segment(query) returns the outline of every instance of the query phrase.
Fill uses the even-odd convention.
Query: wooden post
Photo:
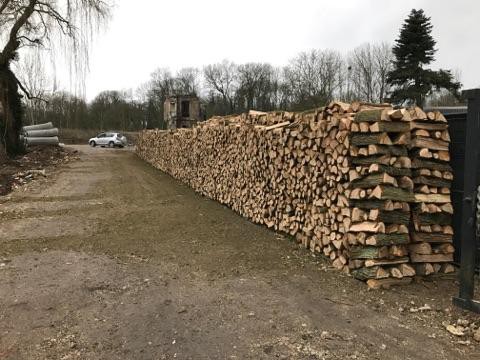
[[[479,181],[477,177],[477,170],[479,158],[479,148],[478,143],[480,136],[480,89],[473,89],[462,92],[464,96],[468,101],[468,109],[466,131],[464,190],[462,213],[462,232],[461,255],[460,282],[460,287],[459,296],[453,299],[453,303],[461,308],[480,313],[480,302],[473,300],[474,294],[474,282],[476,258],[476,191]]]

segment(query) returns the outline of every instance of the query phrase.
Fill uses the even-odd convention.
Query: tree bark
[[[0,103],[2,107],[0,130],[1,131],[0,140],[2,147],[0,151],[3,151],[3,156],[7,155],[10,156],[23,152],[24,148],[19,137],[22,125],[22,117],[23,111],[20,94],[18,92],[18,85],[15,77],[12,71],[7,67],[5,68],[0,68]]]

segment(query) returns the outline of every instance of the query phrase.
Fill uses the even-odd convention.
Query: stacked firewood
[[[352,208],[351,225],[349,229],[348,239],[351,246],[349,256],[353,276],[363,280],[367,280],[372,284],[380,284],[384,282],[408,282],[415,273],[414,268],[409,265],[408,251],[410,215],[410,204],[414,199],[413,193],[414,185],[411,178],[411,162],[408,156],[408,145],[410,141],[410,116],[406,109],[395,110],[390,107],[371,110],[367,110],[357,113],[351,128],[350,141],[350,152],[352,168],[349,172],[350,204]]]
[[[251,111],[245,114],[213,118],[190,129],[144,131],[140,136],[137,145],[137,154],[154,166],[180,180],[201,194],[228,206],[246,218],[275,230],[289,234],[311,251],[323,254],[331,259],[333,266],[360,279],[385,280],[404,280],[416,274],[409,257],[410,241],[409,230],[412,225],[411,204],[415,202],[410,146],[412,117],[409,111],[402,109],[396,110],[387,104],[379,105],[335,102],[326,107],[301,113]]]
[[[452,222],[453,209],[450,197],[450,188],[453,177],[452,170],[449,164],[450,159],[449,146],[450,140],[446,118],[439,112],[424,113],[419,107],[410,111],[412,119],[411,130],[410,156],[412,160],[413,176],[415,187],[415,204],[412,210],[412,227],[411,235],[412,243],[409,247],[410,258],[419,275],[429,275],[435,273],[446,273],[453,272],[455,268],[450,264],[453,260],[454,248],[452,244],[453,233]]]
[[[350,222],[350,214],[347,195],[348,173],[350,167],[348,157],[349,140],[348,136],[355,113],[361,107],[360,103],[352,105],[341,103],[334,103],[316,114],[304,113],[304,118],[309,124],[309,130],[302,135],[314,142],[313,146],[305,149],[306,161],[311,170],[305,172],[309,174],[305,178],[303,188],[298,200],[307,199],[302,205],[304,210],[300,230],[296,235],[297,240],[313,252],[319,252],[330,258],[334,267],[349,272],[346,235]],[[286,195],[290,196],[296,193],[295,189],[291,189]],[[301,148],[297,156],[300,160],[303,156]],[[310,189],[314,191],[310,198]],[[307,194],[306,199],[302,193]]]

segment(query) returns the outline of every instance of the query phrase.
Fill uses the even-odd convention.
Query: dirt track
[[[64,166],[46,180],[25,191],[17,191],[0,206],[0,359],[429,359],[480,359],[480,345],[470,338],[471,345],[458,344],[467,338],[454,338],[444,330],[443,322],[451,323],[466,316],[451,307],[450,300],[458,287],[453,280],[431,281],[385,292],[369,292],[364,284],[329,268],[327,263],[311,255],[283,236],[251,223],[219,204],[204,198],[138,159],[132,151],[77,146],[82,153],[80,160]],[[409,311],[425,304],[434,310],[423,312]]]

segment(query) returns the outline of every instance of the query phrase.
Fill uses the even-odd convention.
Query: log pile
[[[395,110],[389,107],[357,112],[351,127],[350,142],[350,152],[352,168],[349,172],[350,203],[352,207],[351,218],[352,224],[349,229],[348,240],[351,247],[349,257],[353,276],[362,280],[367,280],[372,287],[387,282],[391,284],[396,281],[407,282],[415,275],[415,270],[409,263],[408,251],[410,216],[410,203],[414,201],[414,187],[411,170],[411,161],[408,155],[408,145],[410,141],[410,114],[406,109]]]
[[[452,170],[449,164],[450,159],[449,146],[450,140],[446,118],[439,112],[424,113],[419,107],[410,111],[412,119],[411,126],[411,133],[410,156],[412,160],[413,177],[415,196],[415,204],[412,210],[412,227],[411,235],[412,243],[409,248],[411,262],[415,264],[416,269],[419,275],[428,275],[436,273],[446,273],[453,272],[454,268],[449,262],[453,261],[454,248],[452,244],[453,233],[452,222],[453,209],[450,197],[450,188],[453,177]]]
[[[417,179],[428,175],[414,163],[424,143],[419,140],[413,124],[427,123],[405,109],[394,109],[389,105],[332,102],[329,106],[301,113],[280,111],[267,113],[255,111],[235,116],[215,117],[190,129],[144,131],[138,139],[137,154],[149,163],[183,182],[201,194],[228,206],[246,218],[275,230],[287,233],[313,252],[321,253],[331,259],[333,266],[362,280],[371,280],[371,287],[380,286],[384,283],[407,282],[416,274],[409,253],[416,254],[414,245],[421,242],[411,243],[410,235],[425,236],[423,223],[425,216],[417,217],[412,209],[425,209],[432,201],[415,204],[417,190],[422,188]],[[439,186],[436,195],[446,196],[444,186]],[[412,231],[414,224],[422,224],[418,231]],[[446,153],[437,153],[440,163]],[[447,202],[440,204],[447,210],[448,206]],[[432,254],[439,249],[436,245],[432,249]],[[441,177],[449,175],[444,170]]]

